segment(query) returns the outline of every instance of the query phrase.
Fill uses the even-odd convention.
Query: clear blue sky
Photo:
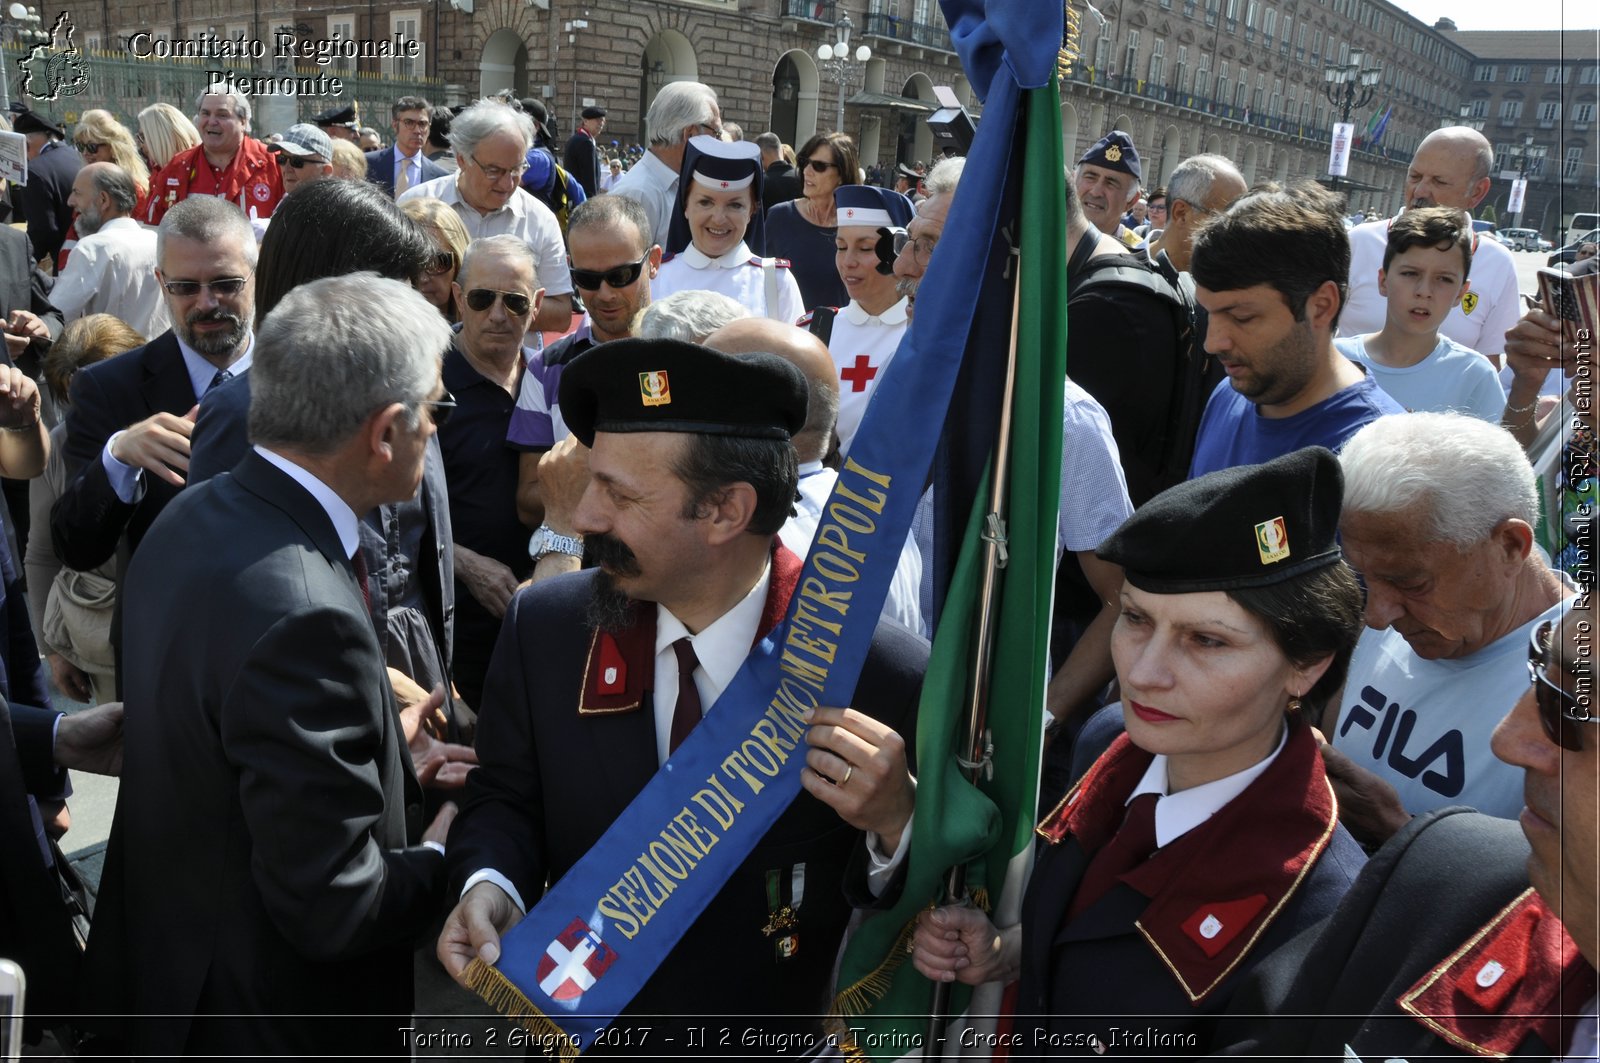
[[[1596,14],[1593,0],[1525,0],[1521,3],[1509,4],[1502,0],[1395,0],[1398,6],[1431,26],[1440,17],[1452,17],[1459,30],[1514,30],[1582,29],[1600,27],[1600,15]]]

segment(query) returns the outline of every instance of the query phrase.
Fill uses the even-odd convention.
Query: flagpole
[[[1015,390],[1021,286],[1021,255],[1014,259],[1016,271],[1005,382],[991,474],[991,488],[982,538],[984,545],[977,628],[974,640],[974,665],[968,691],[968,712],[959,762],[967,781],[974,784],[991,762],[992,753],[987,732],[988,699],[1000,595],[1000,572],[1007,564],[1006,510],[1011,448],[1012,408]],[[943,1030],[948,1021],[950,983],[934,982],[923,1059],[942,1056]],[[943,904],[960,904],[967,900],[965,863],[948,869]]]

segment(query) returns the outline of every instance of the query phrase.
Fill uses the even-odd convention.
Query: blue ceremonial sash
[[[759,643],[709,713],[600,839],[505,937],[495,968],[474,959],[465,978],[492,1006],[536,1034],[541,1051],[569,1058],[588,1047],[640,991],[662,960],[799,792],[805,752],[805,709],[849,705],[937,446],[977,313],[973,300],[982,272],[1005,268],[1005,239],[997,240],[1007,175],[1017,163],[1008,136],[984,135],[985,128],[1010,130],[1016,122],[1017,96],[1001,94],[986,113],[967,166],[985,179],[963,182],[951,211],[962,223],[947,229],[934,252],[917,301],[915,318],[874,395],[827,504],[784,621]],[[1005,331],[979,346],[984,358],[1006,359]]]

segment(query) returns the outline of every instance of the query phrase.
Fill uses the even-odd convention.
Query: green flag
[[[1058,506],[1066,335],[1066,254],[1059,88],[1053,77],[1048,86],[1022,91],[1014,144],[1020,152],[1020,216],[998,227],[1019,239],[1020,303],[1006,512],[1008,565],[1000,572],[1000,607],[987,704],[994,768],[972,786],[959,765],[974,658],[989,487],[987,476],[971,515],[937,629],[920,705],[916,742],[919,779],[904,891],[897,905],[868,919],[851,939],[842,962],[835,1016],[847,1054],[890,1060],[922,1046],[932,985],[909,964],[906,949],[918,913],[939,898],[947,869],[965,863],[974,896],[1002,926],[1016,921],[1032,841],[1044,710]],[[1003,361],[1005,340],[980,334],[967,338],[969,357]],[[950,227],[969,225],[960,213],[968,179],[983,180],[969,164],[951,214]],[[973,297],[1011,302],[1010,286],[997,278]],[[966,1006],[966,993],[956,993],[950,1002],[957,1013]],[[991,100],[983,121],[999,117]],[[931,270],[918,301],[928,293]]]

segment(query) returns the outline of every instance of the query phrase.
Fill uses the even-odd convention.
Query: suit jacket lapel
[[[186,412],[195,405],[197,398],[175,335],[170,330],[151,343],[144,363],[145,375],[141,388],[147,407],[153,411],[176,411]]]
[[[333,523],[316,499],[286,474],[251,450],[233,471],[236,480],[245,488],[286,513],[301,527],[316,548],[330,560],[350,571],[354,586],[353,571]]]

